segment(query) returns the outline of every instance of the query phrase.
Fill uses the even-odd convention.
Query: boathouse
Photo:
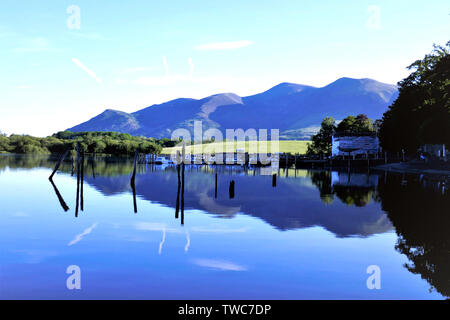
[[[369,132],[365,133],[336,133],[332,138],[332,156],[353,156],[371,154],[376,154],[379,150],[379,140],[375,133]]]

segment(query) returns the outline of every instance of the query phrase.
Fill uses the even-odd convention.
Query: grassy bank
[[[211,153],[218,152],[221,148],[225,152],[229,150],[243,149],[242,143],[233,142],[218,142],[194,146],[186,146],[186,152],[195,154],[198,153],[207,152]],[[287,140],[283,140],[278,142],[279,146],[279,152],[295,154],[305,154],[306,152],[309,141]],[[256,147],[257,152],[261,151],[266,152],[263,148],[267,148],[267,152],[271,152],[275,150],[275,144],[271,141],[245,141],[245,152],[252,152]],[[165,154],[169,154],[178,149],[181,153],[181,147],[173,147],[169,148],[163,148],[162,153]]]

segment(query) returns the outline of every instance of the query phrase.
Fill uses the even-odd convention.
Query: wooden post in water
[[[230,181],[229,190],[229,198],[232,199],[234,198],[235,194],[235,181],[233,180]]]
[[[272,187],[276,187],[276,181],[277,183],[276,179],[276,176],[278,175],[274,174],[272,176]]]
[[[185,162],[184,164],[185,156],[185,145],[183,142],[183,153],[182,172],[182,177],[181,196],[181,225],[184,225],[184,198],[185,180]]]
[[[135,151],[134,162],[133,170],[132,174],[131,181],[130,181],[133,186],[135,184],[136,168],[137,162],[138,152],[137,150]]]
[[[136,149],[134,159],[134,163],[132,175],[130,182],[130,185],[132,189],[133,195],[133,201],[134,213],[137,213],[137,205],[136,194],[135,183],[136,169],[138,158],[139,155],[137,150]]]
[[[215,176],[215,199],[217,199],[218,191],[218,175],[216,171]]]
[[[176,165],[177,173],[177,193],[176,206],[175,215],[175,219],[178,219],[179,214],[180,198],[181,181],[180,172],[180,164],[178,164]],[[179,151],[177,151],[177,162],[180,158],[178,157],[179,155]]]
[[[53,177],[55,173],[56,173],[60,166],[62,162],[67,155],[70,151],[70,149],[67,149],[62,155],[58,161],[52,173],[49,178],[51,181]]]
[[[79,144],[77,143],[76,151],[77,155],[76,158],[76,162],[77,182],[76,201],[75,217],[78,217],[79,203],[80,182],[80,169],[79,148]]]
[[[82,153],[81,164],[81,179],[80,177],[81,185],[81,195],[80,199],[81,211],[84,211],[84,162],[85,158],[84,149]]]

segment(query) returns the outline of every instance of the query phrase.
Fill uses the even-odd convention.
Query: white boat
[[[170,162],[170,160],[165,158],[166,157],[162,157],[160,156],[156,158],[153,162],[153,163],[158,164],[169,164]]]

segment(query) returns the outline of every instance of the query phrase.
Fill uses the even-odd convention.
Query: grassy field
[[[186,152],[195,154],[196,153],[208,152],[209,153],[219,152],[221,146],[222,144],[223,152],[226,152],[229,148],[234,151],[238,148],[243,150],[242,144],[244,143],[240,142],[238,146],[236,142],[229,142],[218,142],[194,146],[186,146]],[[307,147],[309,141],[287,140],[279,140],[279,152],[285,153],[298,154],[302,154],[306,153]],[[246,141],[245,144],[245,151],[248,152],[250,151],[253,152],[256,146],[258,153],[261,147],[261,151],[270,153],[272,150],[272,146],[273,142],[269,141],[256,141],[258,142],[250,141],[252,142]],[[178,148],[181,153],[181,147],[174,147],[170,148],[164,148],[162,151],[163,154],[169,154]],[[263,150],[266,146],[267,151]],[[190,152],[193,147],[194,151]],[[254,149],[250,149],[251,146]]]

